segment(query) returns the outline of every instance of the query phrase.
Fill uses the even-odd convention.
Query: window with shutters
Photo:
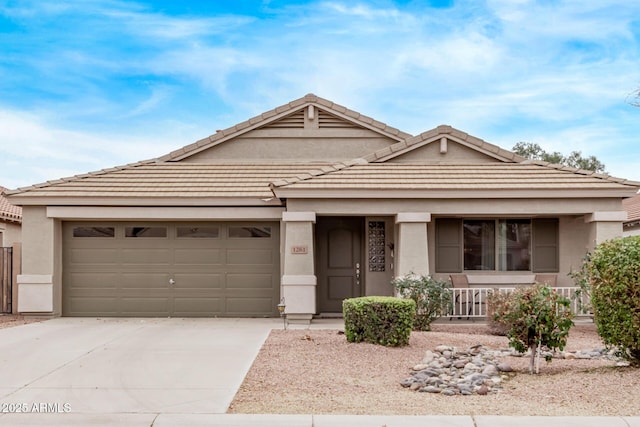
[[[436,272],[487,271],[514,271],[555,272],[559,271],[558,218],[526,219],[465,219],[443,218],[436,220]]]

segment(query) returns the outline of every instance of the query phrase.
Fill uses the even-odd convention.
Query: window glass
[[[229,237],[234,238],[271,238],[271,227],[243,226],[230,226],[228,230]]]
[[[115,229],[112,227],[73,227],[73,237],[82,237],[105,238],[113,238],[115,235]]]
[[[125,227],[125,237],[130,238],[136,238],[140,237],[149,238],[163,238],[167,236],[167,229],[164,227]]]
[[[495,270],[495,220],[463,220],[464,270]]]
[[[177,238],[219,238],[219,227],[177,227]]]
[[[531,252],[531,221],[527,219],[517,219],[513,220],[498,220],[498,269],[501,271],[525,271],[530,270]]]

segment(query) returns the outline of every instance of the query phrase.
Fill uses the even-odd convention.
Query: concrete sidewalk
[[[528,427],[640,427],[640,417],[526,417],[504,416],[368,416],[348,415],[251,415],[229,414],[82,414],[68,413],[70,414],[6,414],[0,417],[0,425],[23,426],[42,426],[61,427],[88,426],[171,427],[345,427]]]

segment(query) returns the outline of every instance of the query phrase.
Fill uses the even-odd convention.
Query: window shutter
[[[559,222],[557,218],[538,218],[532,220],[532,272],[559,272]]]
[[[462,220],[454,218],[439,218],[435,220],[436,228],[436,255],[435,253],[436,272],[462,272],[462,238],[461,234],[462,228]]]

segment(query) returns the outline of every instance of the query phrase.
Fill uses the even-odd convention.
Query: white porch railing
[[[487,299],[488,294],[492,292],[507,293],[514,291],[516,287],[484,288],[475,287],[471,288],[452,288],[452,312],[445,317],[462,318],[473,318],[486,317]],[[561,296],[569,299],[571,303],[570,308],[573,314],[577,316],[589,316],[589,298],[577,287],[554,287],[553,290]]]

